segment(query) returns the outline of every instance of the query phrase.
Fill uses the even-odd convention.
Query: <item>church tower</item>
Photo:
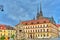
[[[38,19],[43,18],[42,6],[41,1],[40,2],[40,11],[41,12],[37,13],[37,17],[36,18]]]

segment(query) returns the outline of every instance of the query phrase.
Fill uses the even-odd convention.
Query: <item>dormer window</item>
[[[39,22],[36,23],[39,24]]]
[[[27,23],[24,24],[27,25]]]
[[[46,23],[46,21],[43,22]]]
[[[34,22],[30,23],[33,24],[33,23]]]

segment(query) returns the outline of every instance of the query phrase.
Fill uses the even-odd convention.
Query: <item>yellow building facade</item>
[[[60,24],[56,24],[56,26],[58,27],[59,35],[59,39],[60,37]]]
[[[57,38],[58,36],[58,27],[57,27],[53,17],[44,17],[42,13],[43,13],[41,8],[40,6],[40,11],[41,12],[37,13],[36,19],[34,18],[33,20],[25,21],[24,21],[20,23],[24,25],[23,28],[24,26],[24,30],[26,34],[27,38]]]
[[[3,36],[5,40],[7,40],[11,38],[13,35],[14,37],[16,32],[15,29],[12,28],[14,27],[9,27],[3,26],[5,27],[1,26],[2,28],[6,28],[4,29],[0,29],[0,40]]]
[[[58,38],[59,33],[58,28],[56,25],[56,24],[53,17],[44,17],[43,14],[42,9],[40,4],[40,12],[38,12],[36,17],[31,20],[26,21],[22,21],[22,22],[18,24],[21,25],[22,24],[24,26],[22,26],[24,29],[24,31],[26,38],[32,38],[30,39],[40,38]],[[18,26],[17,24],[16,28]],[[20,27],[20,26],[19,25],[19,27]]]
[[[44,24],[40,24],[28,25],[23,26],[26,34],[27,38],[57,38],[58,36],[58,29],[54,24],[50,23],[42,23]]]

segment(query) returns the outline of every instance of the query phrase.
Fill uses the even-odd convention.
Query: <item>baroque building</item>
[[[16,32],[14,28],[10,26],[0,24],[0,40],[4,39],[5,40],[9,40],[10,38],[14,38],[15,36],[15,32]]]
[[[24,31],[26,38],[34,39],[37,38],[57,38],[59,33],[58,32],[58,27],[56,25],[55,21],[53,17],[44,17],[43,15],[41,3],[40,4],[40,12],[37,13],[36,20],[35,18],[32,20],[24,21],[18,24],[20,25],[24,25],[22,26],[17,26],[19,25],[15,26],[19,28],[19,29],[16,30],[20,30],[20,27],[23,27],[21,28],[25,30]],[[20,35],[20,34],[21,33],[17,34]],[[15,37],[18,38],[20,37]]]
[[[56,24],[57,28],[58,26],[59,36],[58,36],[60,39],[60,24]]]
[[[26,38],[25,32],[22,24],[18,24],[18,26],[17,24],[15,28],[16,32],[16,35],[15,40],[25,40]]]
[[[40,17],[39,15],[38,19],[34,20],[31,20],[22,22],[20,23],[24,25],[23,28],[24,26],[24,30],[26,34],[27,38],[57,38],[58,36],[58,29],[56,25],[55,26],[55,21],[52,19],[51,21],[49,18],[41,17],[43,16]]]

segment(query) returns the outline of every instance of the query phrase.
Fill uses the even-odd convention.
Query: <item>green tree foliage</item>
[[[0,40],[4,40],[5,38],[3,35],[0,39]]]
[[[13,35],[10,37],[14,39],[14,35]]]

